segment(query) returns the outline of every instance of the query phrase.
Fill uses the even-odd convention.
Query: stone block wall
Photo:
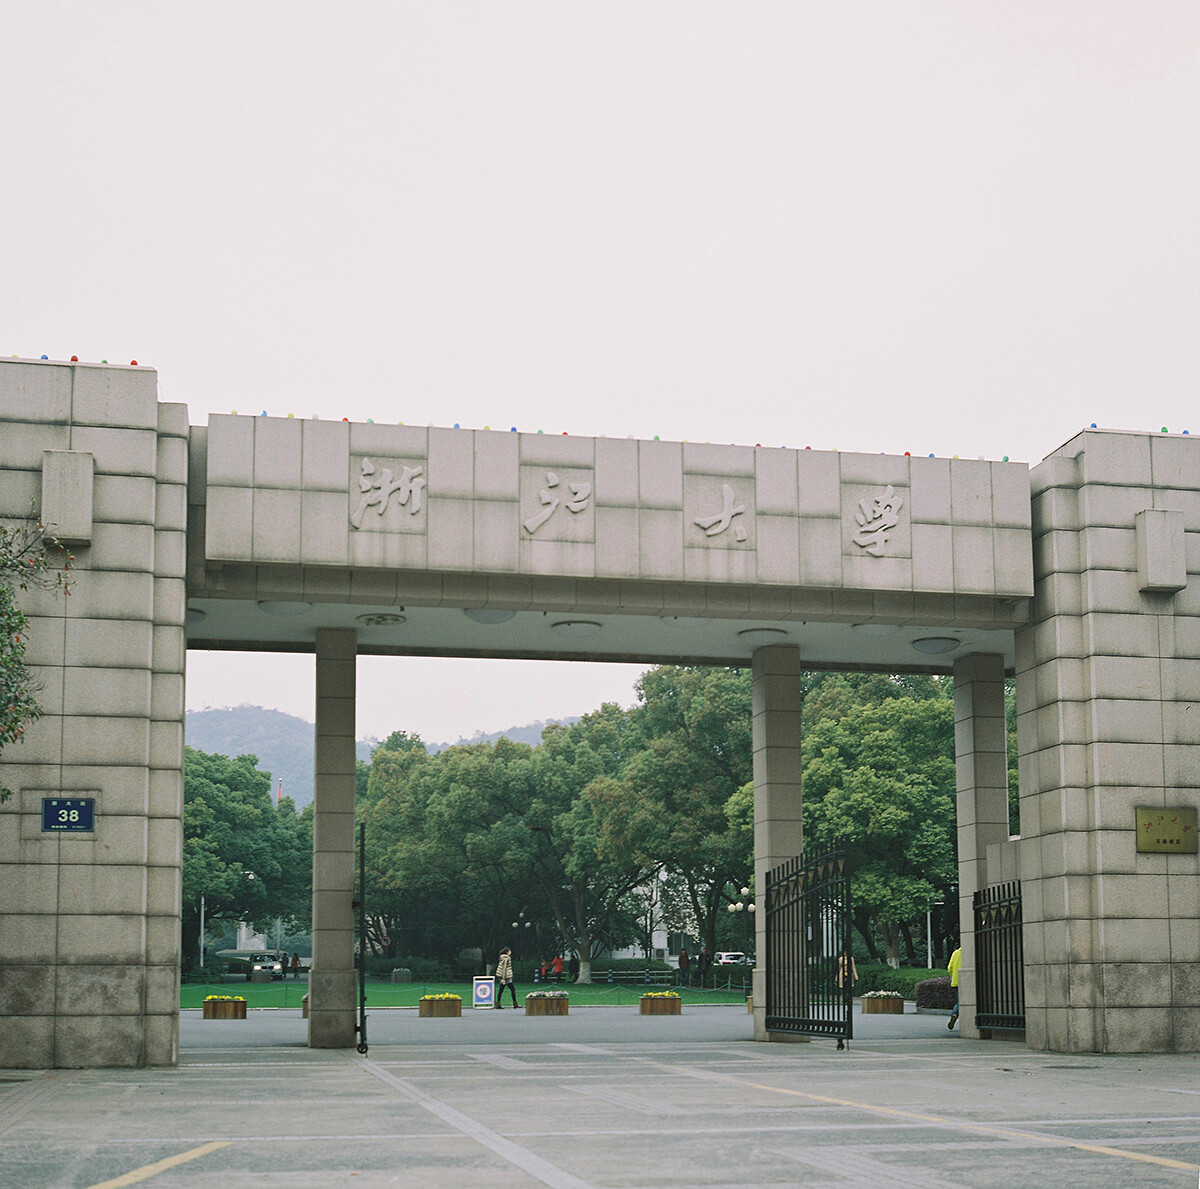
[[[183,405],[159,404],[154,370],[20,361],[0,367],[0,517],[28,515],[31,504],[60,524],[75,556],[75,582],[69,597],[32,592],[20,601],[30,617],[28,659],[41,682],[44,716],[0,756],[4,783],[17,794],[0,807],[0,1067],[47,1067],[172,1064],[177,1058],[184,669],[187,412]],[[43,834],[41,799],[59,794],[95,798],[96,822],[90,835]]]
[[[818,589],[831,592],[921,592],[953,598],[1026,598],[1031,587],[1028,471],[1024,464],[734,446],[223,415],[213,415],[206,432],[206,561],[317,569],[606,580]]]
[[[1021,797],[1021,871],[1024,907],[1028,1043],[1032,1047],[1064,1051],[1196,1051],[1200,1044],[1200,855],[1137,853],[1135,808],[1200,806],[1200,582],[1191,579],[1200,569],[1200,442],[1188,437],[1091,431],[1076,437],[1032,471],[1035,590],[1030,623],[1017,633],[1017,683]]]

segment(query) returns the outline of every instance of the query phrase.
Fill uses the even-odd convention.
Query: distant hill
[[[501,738],[506,738],[512,741],[525,743],[535,746],[541,743],[543,729],[553,723],[568,725],[580,721],[579,715],[560,719],[541,720],[522,726],[516,726],[492,733],[477,732],[471,737],[461,737],[452,744],[447,743],[427,744],[427,750],[436,753],[453,746],[467,745],[483,743],[494,743]]]
[[[273,796],[282,776],[284,795],[292,798],[299,811],[313,800],[315,724],[295,716],[256,706],[242,705],[237,707],[185,712],[185,743],[190,747],[210,753],[231,756],[250,754],[257,756],[259,769],[271,773]],[[372,743],[361,741],[356,744],[357,759],[369,761]]]
[[[299,811],[313,800],[314,724],[296,716],[256,706],[242,705],[238,707],[187,711],[185,717],[185,742],[189,747],[209,753],[230,756],[249,754],[257,756],[259,769],[271,773],[273,795],[282,776],[284,795],[292,798]],[[427,743],[427,750],[435,754],[451,746],[494,742],[502,737],[532,745],[540,744],[543,729],[551,722],[573,723],[580,720],[573,717],[560,720],[544,720],[491,733],[476,732],[472,737],[461,737],[453,743]],[[375,738],[356,742],[356,755],[359,760],[369,763],[371,751],[380,741]]]

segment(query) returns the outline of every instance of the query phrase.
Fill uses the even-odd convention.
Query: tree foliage
[[[653,927],[696,936],[712,950],[743,944],[727,908],[753,880],[753,803],[750,674],[740,669],[663,666],[646,672],[638,684],[639,703],[629,711],[610,704],[572,724],[548,726],[538,747],[508,741],[460,745],[430,756],[418,737],[396,731],[375,750],[359,811],[368,824],[369,946],[374,953],[434,956],[478,948],[490,957],[504,943],[533,958],[564,949],[580,956],[583,979],[595,953],[637,940],[648,950]],[[878,934],[893,962],[908,927],[956,881],[952,683],[921,676],[807,674],[804,680],[804,822],[806,849],[848,844],[854,866],[857,923],[872,952]]]
[[[9,745],[22,739],[27,726],[41,717],[42,709],[37,700],[38,684],[25,663],[29,621],[17,602],[17,591],[33,589],[69,593],[73,580],[70,575],[71,557],[43,523],[31,516],[14,524],[0,524],[0,753]],[[0,782],[0,803],[11,796],[11,791]]]
[[[732,824],[728,804],[752,778],[750,678],[748,671],[726,668],[660,666],[645,673],[638,683],[639,704],[630,715],[632,747],[618,779],[591,791],[600,823],[598,839],[602,852],[651,869],[661,866],[682,884],[691,920],[705,945],[715,952],[718,920],[730,901],[728,890],[750,882],[753,870],[752,843],[748,849],[745,830]]]
[[[957,879],[953,703],[949,683],[930,678],[891,679],[874,676],[859,679],[836,677],[810,691],[802,747],[804,800],[803,819],[806,850],[847,844],[854,874],[853,893],[860,931],[867,937],[863,918],[868,918],[882,933],[888,961],[897,962],[902,925],[924,914]]]
[[[251,920],[256,927],[267,928],[278,918],[302,923],[311,917],[312,875],[312,806],[297,816],[291,798],[283,798],[277,806],[271,798],[271,775],[258,770],[256,756],[224,757],[184,748],[183,937],[185,956],[195,962],[199,955],[200,900],[203,895],[207,919]]]

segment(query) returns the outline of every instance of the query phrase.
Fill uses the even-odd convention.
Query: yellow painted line
[[[233,1141],[214,1141],[131,1171],[118,1177],[89,1187],[89,1189],[122,1189],[126,1186],[134,1185],[169,1169],[191,1161],[228,1145]]]
[[[747,1088],[756,1088],[764,1091],[803,1098],[811,1101],[942,1126],[1003,1138],[1022,1139],[1104,1155],[1113,1156],[1169,1168],[1193,1171],[1200,1170],[1200,1165],[1123,1149],[1091,1144],[1076,1140],[1018,1130],[1002,1126],[971,1123],[947,1117],[928,1115],[896,1108],[824,1096],[747,1081],[720,1074],[708,1074],[712,1078]],[[687,1072],[683,1067],[671,1067]]]

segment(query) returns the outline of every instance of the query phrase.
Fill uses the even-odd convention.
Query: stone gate
[[[1030,471],[1025,464],[237,416],[190,426],[186,406],[159,402],[152,369],[15,360],[0,362],[0,517],[21,517],[34,504],[75,552],[77,584],[69,600],[32,593],[29,656],[43,683],[44,717],[3,754],[3,781],[18,793],[0,808],[0,1067],[163,1065],[177,1060],[184,680],[186,648],[313,652],[317,664],[313,938],[309,1043],[316,1048],[354,1046],[353,958],[355,659],[360,653],[748,665],[753,673],[757,877],[801,851],[801,670],[819,667],[955,675],[963,1036],[975,1037],[971,895],[992,881],[1022,880],[1027,1044],[1062,1052],[1200,1049],[1200,874],[1195,846],[1200,718],[1200,598],[1188,575],[1200,569],[1200,445],[1183,436],[1086,430]],[[1004,676],[1016,674],[1021,764],[1021,836],[1008,837]],[[92,801],[96,815],[89,831],[46,830],[42,805],[57,798]],[[758,970],[756,1036],[768,1040]]]

